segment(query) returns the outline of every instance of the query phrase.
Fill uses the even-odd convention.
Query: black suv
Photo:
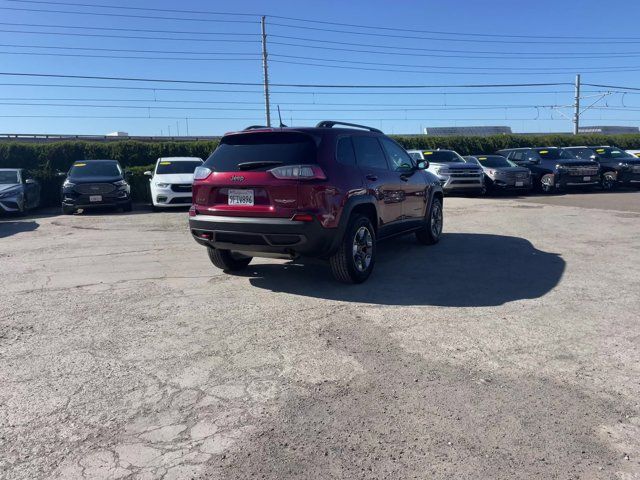
[[[360,283],[368,278],[375,264],[377,241],[396,235],[414,232],[421,243],[432,244],[440,240],[443,222],[443,195],[439,180],[427,171],[428,162],[415,162],[401,146],[377,129],[332,121],[322,121],[314,128],[282,128],[250,127],[243,131],[226,134],[215,151],[194,173],[193,198],[189,221],[193,239],[206,247],[212,264],[226,271],[243,269],[256,256],[292,259],[298,256],[316,257],[328,260],[335,278],[347,283]]]
[[[532,173],[534,186],[546,193],[550,193],[570,187],[594,187],[600,184],[599,164],[592,160],[578,159],[566,150],[555,147],[537,147],[533,148],[500,149],[497,153],[520,166],[528,167]]]
[[[594,160],[600,164],[601,170],[602,188],[605,190],[613,190],[617,185],[640,186],[640,159],[630,154],[619,148],[608,146],[590,146],[588,147],[567,147],[565,149],[578,158]]]
[[[124,171],[116,160],[83,160],[74,162],[62,186],[62,210],[64,214],[72,214],[78,209],[83,209],[100,206],[119,207],[124,211],[131,211],[132,207],[129,184],[126,180]]]

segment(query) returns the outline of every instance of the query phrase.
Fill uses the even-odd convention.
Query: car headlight
[[[168,183],[156,183],[156,186],[159,188],[167,188],[171,185]]]
[[[194,172],[194,180],[202,180],[207,178],[212,172],[212,170],[206,167],[197,167]]]
[[[113,183],[113,184],[118,187],[126,186],[127,184],[128,183],[124,180],[120,180]]]
[[[629,168],[629,164],[624,162],[620,162],[619,165],[620,167],[625,169],[628,168]]]
[[[564,165],[558,164],[557,163],[556,168],[559,171],[565,170],[567,168]]]
[[[75,183],[70,182],[68,179],[66,179],[63,184],[63,188],[71,188],[75,186]]]

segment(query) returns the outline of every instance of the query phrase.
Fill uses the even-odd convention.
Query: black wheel
[[[209,258],[213,264],[213,265],[225,271],[238,271],[247,267],[253,258],[228,250],[220,249],[216,249],[212,247],[207,248]]]
[[[542,176],[540,180],[541,184],[541,190],[545,193],[553,193],[555,190],[554,179],[554,175],[552,174],[546,174]]]
[[[65,215],[71,215],[75,213],[76,209],[73,207],[63,205],[62,208],[62,213]]]
[[[436,244],[440,239],[443,227],[443,214],[442,203],[439,198],[434,197],[432,204],[425,220],[425,226],[416,232],[416,236],[419,242],[428,245]]]
[[[617,182],[616,175],[612,172],[607,172],[602,175],[601,184],[602,189],[606,191],[611,191],[615,189],[616,187]]]
[[[354,215],[349,221],[344,236],[338,249],[329,259],[330,266],[334,277],[339,281],[345,283],[362,283],[369,277],[373,269],[375,263],[376,243],[375,231],[368,217],[360,215]]]

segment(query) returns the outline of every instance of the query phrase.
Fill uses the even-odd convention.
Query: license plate
[[[228,194],[228,205],[243,205],[254,206],[254,190],[247,190],[229,189]]]
[[[589,176],[584,176],[583,179],[583,181],[590,181],[591,179],[591,177]]]
[[[515,184],[516,187],[522,187],[524,184],[524,182],[522,181],[516,181]]]
[[[92,202],[101,202],[102,200],[102,196],[100,195],[93,195],[89,196],[89,201]]]

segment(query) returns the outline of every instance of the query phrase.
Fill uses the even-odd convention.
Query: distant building
[[[427,127],[423,130],[426,135],[439,136],[482,136],[499,135],[512,134],[511,128],[507,126],[466,126],[462,127]]]
[[[126,132],[116,131],[114,132],[108,133],[107,136],[112,137],[127,137],[130,135]]]
[[[603,134],[607,135],[616,134],[636,134],[640,133],[640,127],[620,126],[582,126],[584,127],[579,127],[578,132],[581,134]]]

